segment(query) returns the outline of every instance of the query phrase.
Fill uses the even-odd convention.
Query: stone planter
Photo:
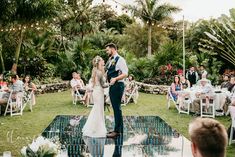
[[[36,85],[37,89],[36,94],[52,93],[64,91],[68,90],[70,88],[70,84],[69,81],[65,81],[61,83],[50,84]]]
[[[146,93],[161,95],[166,95],[168,90],[169,86],[163,85],[155,85],[147,84],[140,82],[136,82],[136,83],[139,87],[139,91]]]

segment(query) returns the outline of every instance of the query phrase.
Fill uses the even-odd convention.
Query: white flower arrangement
[[[21,153],[22,157],[63,157],[68,157],[67,152],[61,150],[61,145],[58,138],[48,139],[41,136],[37,137],[32,143],[27,146],[25,146],[21,149]]]

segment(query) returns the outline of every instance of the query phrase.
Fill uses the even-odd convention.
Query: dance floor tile
[[[82,129],[86,121],[87,116],[76,116],[60,115],[55,117],[55,118],[42,134],[44,137],[51,138],[55,136],[59,137],[60,141],[67,149],[69,157],[81,157],[89,155],[93,157],[110,157],[114,156],[131,157],[147,157],[151,156],[162,157],[192,157],[190,145],[190,141],[173,129],[163,120],[157,116],[127,116],[123,117],[124,123],[124,131],[122,135],[115,139],[105,138],[98,138],[82,137]],[[106,126],[108,131],[113,130],[114,122],[114,118],[111,116],[106,116]]]

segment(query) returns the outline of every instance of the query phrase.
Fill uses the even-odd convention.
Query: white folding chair
[[[131,93],[124,92],[125,96],[124,94],[125,99],[124,100],[124,104],[122,105],[126,106],[129,102],[130,104],[130,102],[132,99],[134,103],[137,104],[137,102],[139,95],[138,90],[138,86],[136,85],[135,84],[131,92]]]
[[[72,93],[73,103],[75,106],[79,100],[82,100],[82,96],[77,89],[72,89]]]
[[[22,115],[23,113],[23,92],[17,92],[11,91],[9,97],[5,111],[4,115],[5,117],[7,113],[10,113],[11,116],[16,115]]]
[[[179,107],[175,104],[177,104],[173,97],[171,93],[171,89],[169,86],[167,94],[167,107],[169,110],[171,101],[173,102],[177,110],[179,111]]]
[[[203,95],[204,96],[200,96],[200,107],[201,117],[210,117],[215,118],[215,96],[213,95],[209,95],[208,97]],[[212,112],[205,111],[204,113],[203,109],[204,107],[206,111],[207,110],[211,111]],[[206,99],[208,99],[209,97],[209,100],[208,105]]]
[[[33,110],[33,99],[32,99],[34,95],[34,91],[26,92],[25,90],[23,98],[23,111],[27,105],[28,104],[30,108],[31,113]]]
[[[185,106],[184,110],[179,107],[179,111],[178,109],[179,113],[184,113],[189,115],[190,109],[190,105],[192,102],[190,98],[189,97],[185,97],[187,98],[184,98],[183,103],[184,108]]]
[[[235,129],[235,107],[233,106],[229,106],[229,110],[232,122],[231,127],[229,138],[229,145],[232,145],[230,144],[235,143],[235,139],[233,140],[234,135],[235,137],[234,133]]]

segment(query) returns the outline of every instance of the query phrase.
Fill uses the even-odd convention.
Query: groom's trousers
[[[124,90],[124,83],[122,82],[116,82],[114,85],[110,86],[109,93],[110,98],[114,113],[115,122],[115,126],[114,131],[117,132],[122,133],[123,131],[123,120],[121,106],[121,102]]]

